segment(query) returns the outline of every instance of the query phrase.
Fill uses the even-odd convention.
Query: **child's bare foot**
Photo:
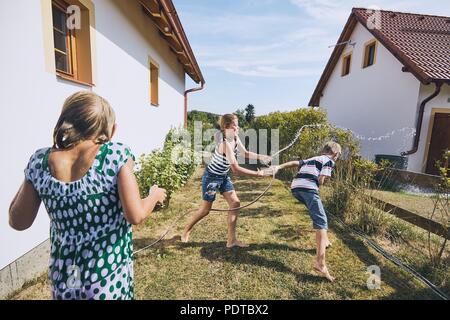
[[[328,248],[332,247],[332,243],[328,241],[326,245],[325,246],[326,249],[330,249]]]
[[[237,240],[236,240],[232,242],[227,242],[227,248],[231,248],[236,246],[239,247],[243,248],[248,247],[249,247],[249,245],[241,242]]]
[[[322,266],[322,268],[319,264],[315,263],[313,269],[321,275],[327,279],[331,282],[332,282],[336,279],[335,278],[331,276],[326,266]]]
[[[189,240],[190,230],[189,232],[185,231],[184,231],[181,237],[181,241],[184,243],[187,243]]]

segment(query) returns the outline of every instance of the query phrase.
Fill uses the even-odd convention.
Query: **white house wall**
[[[419,82],[412,74],[402,72],[402,64],[383,46],[378,41],[377,46],[375,65],[362,69],[362,65],[365,43],[375,38],[358,22],[351,36],[352,42],[356,42],[355,48],[346,44],[343,54],[353,50],[350,71],[347,76],[341,77],[342,61],[341,57],[325,87],[319,105],[327,111],[330,121],[334,124],[353,130],[356,135],[363,136],[361,147],[362,155],[370,159],[376,154],[385,154],[398,155],[410,147],[412,139],[411,132],[415,126],[416,112],[419,90]],[[373,137],[382,139],[373,141]]]
[[[55,74],[47,71],[45,65],[46,54],[41,4],[47,1],[16,0],[12,1],[0,1],[1,36],[3,45],[0,51],[0,117],[2,121],[0,128],[0,144],[2,151],[0,166],[3,170],[1,179],[0,208],[3,217],[0,221],[0,269],[4,267],[49,237],[49,222],[46,212],[42,207],[32,227],[22,232],[15,231],[8,226],[8,210],[10,202],[24,178],[23,171],[31,154],[38,148],[51,146],[53,129],[65,98],[75,92],[88,87],[57,79]],[[94,91],[105,97],[116,111],[118,130],[115,140],[127,143],[137,155],[161,146],[164,136],[171,126],[180,126],[183,120],[184,71],[165,42],[159,37],[156,29],[148,17],[144,17],[137,2],[116,0],[94,0],[96,17],[94,70]],[[160,104],[157,108],[149,104],[149,79],[148,60],[149,56],[160,64],[159,96]]]
[[[430,143],[429,129],[433,119],[431,119],[432,109],[450,109],[450,85],[444,84],[441,89],[441,93],[425,105],[424,113],[418,151],[414,154],[408,156],[408,169],[417,172],[424,172],[427,161],[426,146]],[[434,93],[435,89],[434,83],[429,85],[420,85],[420,91],[417,109],[418,110],[421,102]]]

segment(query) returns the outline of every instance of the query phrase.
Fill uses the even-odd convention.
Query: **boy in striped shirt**
[[[298,167],[299,169],[297,174],[293,180],[291,185],[291,189],[293,196],[307,207],[313,222],[313,227],[316,231],[316,241],[317,249],[316,260],[314,264],[314,269],[331,281],[335,279],[330,275],[325,262],[325,249],[331,245],[328,239],[327,232],[328,227],[327,218],[322,202],[319,195],[319,188],[324,182],[327,177],[331,177],[331,173],[335,165],[335,161],[341,156],[341,147],[338,143],[332,142],[328,142],[323,148],[321,155],[306,160],[294,161],[288,162],[273,168],[277,171],[281,169],[292,167]]]

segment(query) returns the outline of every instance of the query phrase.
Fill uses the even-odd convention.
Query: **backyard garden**
[[[226,213],[211,212],[195,229],[188,243],[180,242],[180,235],[191,214],[200,204],[202,166],[197,166],[193,160],[196,156],[190,146],[180,146],[179,130],[173,130],[168,134],[164,147],[139,158],[136,175],[142,194],[155,183],[168,190],[169,200],[147,220],[133,229],[134,247],[135,298],[140,299],[441,299],[450,296],[450,255],[448,247],[449,199],[449,174],[444,168],[434,193],[428,194],[415,194],[387,188],[384,183],[389,177],[389,163],[376,164],[358,156],[358,142],[350,132],[327,125],[326,114],[320,110],[299,109],[292,112],[279,112],[255,118],[242,129],[279,129],[279,147],[289,144],[299,128],[306,124],[325,124],[320,127],[305,130],[291,148],[280,154],[280,163],[315,156],[325,141],[331,139],[340,143],[344,150],[342,160],[338,161],[332,178],[320,192],[330,219],[329,235],[332,245],[327,251],[328,266],[337,280],[331,284],[313,271],[312,265],[315,252],[315,236],[307,209],[290,195],[289,183],[295,171],[288,171],[278,174],[271,187],[258,202],[240,212],[237,231],[240,238],[251,245],[247,248],[226,249]],[[271,183],[271,177],[255,178],[234,176],[235,185],[243,206],[255,199]],[[49,299],[48,281],[45,274],[11,295],[11,299]],[[416,214],[439,225],[441,234],[435,230],[406,219],[392,208]],[[374,287],[373,266],[379,269],[378,285]],[[226,202],[222,199],[213,204],[215,208],[226,208]],[[173,161],[174,150],[182,156],[180,161]],[[206,127],[215,127],[211,121]],[[271,151],[271,140],[267,145]]]

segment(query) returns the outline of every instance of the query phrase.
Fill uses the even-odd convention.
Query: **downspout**
[[[436,86],[434,93],[422,101],[421,105],[420,105],[418,118],[416,128],[416,133],[414,139],[413,147],[411,150],[407,151],[401,153],[402,156],[405,156],[413,154],[417,152],[418,148],[421,131],[422,121],[423,123],[423,117],[425,106],[429,101],[436,97],[440,93],[443,82],[435,82],[435,86]]]
[[[201,86],[199,87],[190,89],[185,91],[184,96],[184,127],[187,128],[187,94],[191,92],[202,90],[205,82],[202,75],[200,70],[191,55],[192,51],[189,46],[190,45],[186,46],[185,42],[181,39],[184,39],[183,33],[178,29],[183,27],[179,25],[175,21],[173,14],[177,15],[175,9],[171,0],[162,0],[161,3],[163,9],[166,13],[170,23],[176,34],[179,40],[181,40],[180,43],[183,49],[191,63],[194,70],[200,78]]]
[[[201,86],[199,87],[190,89],[185,91],[184,94],[184,128],[187,129],[188,123],[188,101],[187,97],[188,93],[201,90],[204,88],[204,81],[201,81]]]

